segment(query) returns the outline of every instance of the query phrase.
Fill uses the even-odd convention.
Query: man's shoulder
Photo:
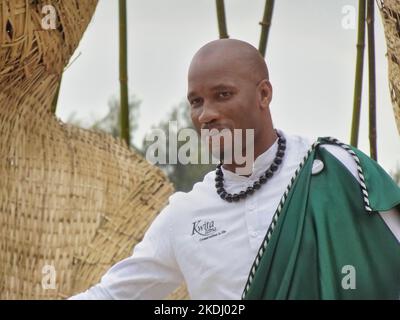
[[[310,137],[302,135],[288,134],[285,133],[285,137],[287,137],[288,144],[292,144],[292,149],[295,149],[297,153],[306,154],[307,152],[318,139],[322,139],[322,143],[320,143],[320,147],[325,150],[329,152],[329,154],[333,156],[353,175],[356,180],[360,182],[358,172],[357,165],[354,159],[348,151],[339,145],[327,143],[324,142],[324,138],[320,138],[316,136]],[[365,154],[361,151],[355,148],[351,147],[357,154],[361,154],[368,158]]]
[[[285,131],[279,130],[280,132],[286,140],[287,148],[286,161],[285,159],[286,164],[292,167],[297,167],[307,153],[310,149],[314,141],[313,138],[302,135],[295,134],[289,133]]]
[[[358,182],[361,188],[364,198],[366,198],[368,207],[370,207],[372,211],[388,211],[396,206],[400,205],[400,188],[385,170],[374,160],[358,149],[349,145],[338,142],[334,145],[330,144],[328,140],[328,144],[322,144],[321,147],[339,161],[353,176]]]
[[[327,144],[322,144],[321,147],[322,148],[327,151],[337,159],[354,177],[359,183],[360,179],[358,174],[356,162],[349,152],[337,145]]]
[[[307,136],[308,135],[296,134],[280,130],[279,131],[287,141],[288,148],[296,152],[300,152],[301,153],[306,152],[310,149],[312,145],[316,140],[318,138]]]
[[[373,170],[378,170],[386,176],[386,171],[375,161],[359,149],[349,145],[338,142],[342,145],[325,143],[320,147],[327,151],[345,167],[354,177],[359,183],[361,183],[359,171],[368,171],[369,174]]]
[[[348,150],[337,144],[333,144],[324,142],[325,138],[311,137],[299,135],[288,134],[284,133],[287,138],[288,144],[292,143],[292,149],[296,150],[296,154],[306,154],[311,147],[313,143],[319,139],[323,141],[319,146],[324,150],[325,150],[343,165],[343,167],[347,169],[358,182],[361,183],[359,175],[359,169],[357,163],[354,158]],[[360,160],[362,165],[368,170],[368,168],[377,168],[380,172],[385,172],[383,168],[377,163],[360,150],[351,146],[346,146],[351,150],[353,150]]]

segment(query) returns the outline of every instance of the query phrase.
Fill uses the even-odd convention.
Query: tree
[[[178,124],[178,130],[185,128],[195,129],[190,118],[190,108],[187,102],[183,102],[173,108],[168,118],[160,122],[157,126],[153,126],[152,129],[160,129],[166,134],[166,142],[165,149],[158,151],[165,154],[167,161],[167,164],[157,164],[169,177],[174,186],[177,191],[190,191],[195,183],[202,180],[205,174],[215,169],[215,164],[200,164],[201,144],[199,138],[198,141],[190,141],[190,143],[199,143],[196,145],[191,144],[191,150],[196,150],[196,154],[198,158],[198,164],[183,164],[179,161],[175,164],[171,164],[171,161],[168,161],[170,157],[169,151],[170,141],[169,142],[170,130],[176,130],[170,126],[170,121],[176,121]],[[145,153],[147,149],[153,141],[148,141],[144,138],[142,151]],[[184,141],[178,141],[177,146],[178,150],[184,144],[188,143],[188,140]],[[177,132],[172,132],[172,136],[176,136]]]
[[[116,97],[111,97],[108,103],[109,111],[105,117],[99,120],[95,121],[91,128],[98,129],[106,132],[116,137],[120,137],[120,130],[119,121],[120,103]],[[134,97],[131,97],[129,105],[129,119],[131,135],[133,136],[133,133],[137,131],[138,127],[139,110],[141,101]]]
[[[120,125],[119,121],[120,109],[120,105],[119,100],[115,97],[111,97],[108,103],[109,110],[107,114],[99,120],[95,119],[91,121],[92,124],[88,126],[85,126],[82,120],[78,119],[77,118],[75,113],[71,114],[66,122],[80,127],[87,127],[96,130],[100,130],[112,135],[114,138],[120,137]],[[130,131],[132,137],[137,130],[138,126],[139,110],[141,102],[140,100],[133,96],[130,100],[129,107],[129,115]],[[137,151],[142,152],[139,148],[133,145],[131,140],[131,146]]]

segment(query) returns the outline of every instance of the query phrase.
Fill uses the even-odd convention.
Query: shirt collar
[[[241,182],[256,181],[267,169],[272,163],[275,157],[278,147],[278,139],[276,139],[272,146],[265,151],[256,158],[253,164],[252,173],[249,177],[243,176],[240,175],[231,171],[227,170],[222,167],[222,169],[224,176],[224,180],[228,185],[237,182]],[[278,129],[279,134],[284,137],[284,134]]]

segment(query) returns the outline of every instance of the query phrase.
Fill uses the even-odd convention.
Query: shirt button
[[[258,232],[257,231],[253,231],[252,233],[251,231],[251,236],[253,237],[257,237],[258,236]]]
[[[255,209],[255,204],[253,203],[249,203],[248,208],[251,212],[252,211]]]

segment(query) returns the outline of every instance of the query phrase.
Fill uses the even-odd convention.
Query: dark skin
[[[223,39],[209,42],[197,52],[192,60],[188,74],[188,100],[190,104],[192,122],[199,133],[201,129],[238,129],[254,129],[254,159],[271,147],[277,138],[272,122],[269,107],[272,97],[272,87],[269,79],[267,67],[263,58],[254,47],[243,41],[231,39]],[[233,163],[222,165],[225,169],[235,172],[236,168],[246,165]],[[244,142],[242,152],[247,152]]]

